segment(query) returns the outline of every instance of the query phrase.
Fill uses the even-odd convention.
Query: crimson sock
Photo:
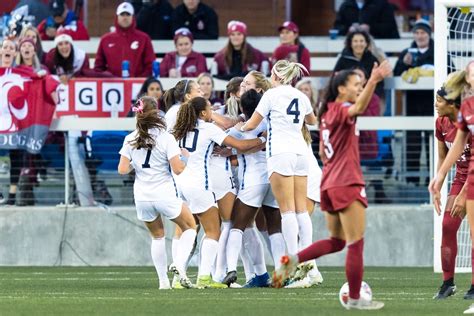
[[[462,222],[462,218],[458,217],[452,217],[450,212],[446,211],[444,214],[442,226],[441,258],[443,274],[443,280],[445,281],[454,278],[455,268],[455,263],[457,252],[457,232]]]
[[[312,244],[308,247],[304,249],[297,254],[299,262],[304,262],[312,259],[316,259],[324,255],[340,251],[345,247],[345,241],[340,239],[334,238],[330,238],[328,239],[320,240]]]
[[[360,295],[360,291],[363,274],[363,254],[364,240],[363,238],[349,245],[346,258],[346,275],[349,285],[349,297],[353,299],[359,299]]]

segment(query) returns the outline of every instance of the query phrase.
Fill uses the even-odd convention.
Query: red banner
[[[32,153],[38,153],[43,145],[45,139],[55,110],[55,105],[51,95],[57,88],[58,82],[50,76],[43,77],[39,77],[27,67],[18,67],[16,68],[0,68],[0,148],[5,149],[25,149]]]
[[[136,78],[132,79],[107,78],[107,79],[82,78],[70,80],[68,86],[62,85],[58,88],[59,99],[60,101],[56,111],[58,117],[68,115],[74,115],[80,117],[126,117],[131,107],[132,101],[137,95],[145,79]]]

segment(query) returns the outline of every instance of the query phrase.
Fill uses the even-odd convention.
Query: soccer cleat
[[[448,298],[450,296],[454,295],[456,292],[456,286],[452,283],[443,282],[438,293],[432,298],[436,300],[444,299]]]
[[[474,285],[471,285],[471,288],[465,293],[464,298],[465,299],[474,299]]]
[[[217,289],[221,289],[228,288],[228,286],[226,284],[215,282],[212,280],[211,276],[198,276],[196,284],[196,287],[200,289],[209,288]]]
[[[263,273],[265,274],[255,276],[244,285],[243,288],[252,288],[269,287],[271,282],[270,278],[267,272]]]
[[[474,304],[471,304],[469,308],[463,312],[465,313],[463,314],[474,314]]]
[[[298,259],[296,256],[286,255],[280,258],[281,266],[279,269],[274,271],[273,275],[273,279],[272,286],[276,288],[280,288],[286,285],[287,281],[294,276],[298,263]]]
[[[314,268],[313,264],[311,263],[302,263],[297,266],[293,279],[292,277],[292,281],[296,281],[304,279],[307,275],[308,272]]]
[[[231,271],[227,273],[227,274],[224,278],[222,282],[222,283],[227,285],[229,288],[231,284],[236,282],[237,278],[237,272],[235,271]]]
[[[361,297],[357,300],[349,298],[348,302],[345,306],[346,309],[351,310],[349,309],[364,310],[378,310],[384,307],[384,303],[378,301],[366,300]]]
[[[284,288],[309,288],[313,286],[314,285],[318,285],[322,283],[323,279],[321,273],[318,272],[318,273],[313,276],[308,274],[307,276],[300,280],[296,280],[292,279]]]
[[[172,289],[184,289],[184,288],[181,284],[179,279],[180,278],[175,275],[173,278],[172,283]]]
[[[243,287],[239,284],[234,282],[235,283],[231,283],[229,286],[229,288],[241,288]]]
[[[170,265],[169,270],[169,271],[174,273],[174,274],[182,288],[186,288],[189,289],[194,288],[194,286],[184,272],[180,271],[179,270],[174,263]],[[175,279],[173,279],[173,284],[174,286]]]

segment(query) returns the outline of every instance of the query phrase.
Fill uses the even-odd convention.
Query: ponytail
[[[183,79],[185,80],[180,80],[174,87],[166,91],[163,96],[163,100],[165,107],[165,111],[167,112],[171,106],[172,106],[177,103],[183,103],[185,100],[185,96],[191,92],[192,86],[194,82],[193,80]]]
[[[200,112],[205,110],[208,103],[208,101],[202,97],[196,97],[189,101],[182,104],[178,112],[175,126],[172,132],[176,140],[180,140],[185,137],[186,134],[191,131],[196,127]]]
[[[136,124],[137,136],[130,143],[131,146],[138,149],[152,149],[155,145],[155,139],[149,132],[150,129],[156,128],[160,130],[166,130],[166,124],[163,120],[158,113],[158,107],[156,99],[152,97],[141,97],[135,104],[131,110],[136,113]]]
[[[305,66],[299,63],[291,62],[287,60],[280,60],[272,67],[272,75],[274,75],[281,84],[286,85],[293,85],[306,74],[310,74],[309,73]]]

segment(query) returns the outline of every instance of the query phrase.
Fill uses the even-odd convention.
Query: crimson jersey
[[[438,140],[445,143],[446,147],[449,149],[451,148],[453,143],[456,136],[457,129],[454,123],[447,117],[438,117],[436,121],[436,128],[435,135]],[[470,150],[471,150],[470,145],[471,141],[469,141],[465,148],[463,153],[456,163],[456,174],[453,180],[453,183],[464,184],[467,178],[471,154]]]
[[[474,135],[474,97],[469,97],[462,102],[461,108],[458,115],[458,128],[466,132],[471,132],[469,144],[472,144]],[[469,164],[469,169],[468,173],[470,177],[474,177],[474,161],[471,160]],[[472,150],[473,150],[472,145],[470,148],[470,158],[474,157]]]
[[[323,170],[321,185],[321,191],[336,187],[343,187],[353,185],[365,185],[360,165],[359,146],[359,133],[356,127],[356,119],[349,116],[348,109],[353,104],[349,103],[332,102],[328,104],[328,111],[322,115],[320,129],[321,145],[323,146],[326,159]]]

